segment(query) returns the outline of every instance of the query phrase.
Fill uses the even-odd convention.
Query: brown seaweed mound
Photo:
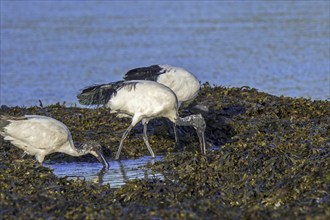
[[[144,179],[131,181],[119,189],[113,189],[108,185],[100,185],[82,180],[71,180],[56,177],[50,169],[40,166],[31,156],[21,160],[21,151],[0,138],[0,214],[3,219],[15,218],[34,219],[40,218],[73,219],[106,219],[110,218],[123,219],[240,219],[295,219],[299,218],[316,219],[330,219],[329,197],[330,181],[329,157],[330,149],[330,101],[314,101],[302,98],[277,97],[248,88],[234,88],[212,87],[206,83],[194,103],[209,107],[209,112],[202,112],[207,122],[206,136],[209,147],[206,157],[199,154],[198,141],[193,129],[183,127],[179,129],[182,149],[175,147],[174,138],[169,134],[163,120],[154,120],[150,126],[149,136],[151,145],[156,155],[165,154],[164,160],[153,164],[152,169],[163,174],[164,179]],[[130,119],[117,119],[104,108],[92,109],[69,107],[56,104],[45,107],[13,108],[1,107],[0,114],[14,115],[35,114],[51,116],[65,123],[71,131],[75,141],[80,142],[86,139],[95,139],[101,143],[108,157],[117,150],[122,131],[130,125]],[[121,158],[131,158],[149,154],[141,138],[142,128],[138,126],[125,142]],[[77,159],[60,154],[55,154],[45,157],[49,160],[96,160],[92,157],[86,156]],[[184,115],[198,112],[197,107],[184,110],[179,114]]]

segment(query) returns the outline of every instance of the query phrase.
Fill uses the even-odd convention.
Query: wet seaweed
[[[164,154],[164,160],[150,166],[155,173],[162,173],[165,179],[149,178],[132,180],[119,189],[112,189],[110,185],[101,185],[83,180],[71,180],[56,177],[51,170],[40,165],[31,157],[21,158],[21,151],[0,138],[0,197],[1,215],[4,219],[17,218],[33,219],[42,218],[79,219],[83,218],[98,219],[114,218],[119,219],[224,219],[330,219],[330,171],[329,167],[330,139],[330,101],[272,96],[249,87],[235,88],[227,88],[210,85],[206,82],[193,104],[207,105],[209,112],[203,114],[207,124],[206,135],[209,148],[206,157],[199,154],[194,132],[185,127],[179,127],[181,148],[175,147],[174,138],[168,133],[166,124],[161,120],[153,120],[149,130],[151,143],[157,155]],[[81,143],[87,139],[97,140],[101,143],[108,158],[112,158],[111,152],[116,151],[123,131],[129,126],[130,119],[117,119],[104,108],[89,109],[70,107],[58,103],[50,106],[16,107],[1,106],[0,114],[19,116],[26,114],[40,114],[56,118],[66,124],[71,131],[74,139]],[[142,140],[142,127],[137,126],[126,141],[122,155],[131,158],[149,154]],[[47,156],[46,160],[57,161],[68,160],[83,161],[95,159],[88,156],[80,158],[67,157],[61,153]],[[193,109],[185,109],[179,113],[183,116],[194,113]]]

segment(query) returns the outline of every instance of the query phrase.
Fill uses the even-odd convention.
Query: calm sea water
[[[25,106],[38,105],[39,98],[45,105],[65,101],[69,106],[77,103],[76,96],[80,89],[89,85],[120,80],[124,73],[132,68],[154,64],[170,64],[184,67],[192,72],[203,82],[207,81],[212,84],[238,87],[247,85],[272,94],[296,97],[309,97],[313,99],[326,99],[330,97],[329,79],[330,69],[329,15],[330,5],[329,1],[214,1],[210,2],[192,1],[173,2],[169,1],[152,2],[148,1],[131,2],[91,1],[84,2],[74,1],[1,1],[1,75],[0,104]]]

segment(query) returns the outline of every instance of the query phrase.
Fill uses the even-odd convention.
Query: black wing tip
[[[101,85],[94,85],[83,88],[77,96],[78,102],[83,105],[94,105],[99,104],[95,98],[95,96],[98,92],[98,91],[103,84]]]
[[[25,116],[18,116],[4,115],[0,115],[0,119],[3,120],[7,120],[5,121],[12,120],[25,120],[29,119]]]
[[[108,103],[113,94],[116,94],[118,89],[122,86],[123,80],[121,81],[113,82],[105,84],[95,85],[87,87],[81,90],[80,94],[77,95],[78,101],[80,104],[85,105],[103,105]]]
[[[86,93],[91,91],[95,88],[97,87],[95,86],[90,86],[86,87],[82,89],[81,88],[80,94]]]
[[[87,97],[83,94],[78,94],[77,97],[79,103],[83,105],[93,105],[91,102],[88,98],[89,97]]]
[[[10,120],[26,120],[28,119],[24,116],[16,116],[4,115],[0,115],[0,131],[3,132],[5,127],[11,123]]]
[[[6,116],[2,115],[0,117],[0,132],[3,132],[5,127],[9,124],[11,123],[7,120]]]
[[[156,81],[158,76],[163,73],[162,72],[163,69],[160,65],[156,64],[158,65],[153,65],[146,67],[140,67],[129,70],[124,76],[124,80],[151,80]]]

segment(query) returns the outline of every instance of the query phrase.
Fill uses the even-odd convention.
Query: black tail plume
[[[0,133],[3,132],[4,132],[4,128],[9,124],[12,123],[8,120],[23,120],[27,119],[27,118],[23,116],[19,117],[12,116],[6,115],[0,115]]]
[[[2,118],[2,117],[1,115],[0,124],[0,132],[4,132],[4,129],[10,122]]]
[[[127,72],[123,78],[127,81],[128,80],[147,80],[156,81],[158,76],[163,73],[164,70],[158,65],[154,65],[147,67],[143,67],[132,69]]]
[[[131,88],[135,87],[136,83],[132,82],[118,81],[119,82],[107,83],[109,84],[104,84],[88,87],[82,90],[80,94],[79,93],[77,97],[80,104],[85,105],[106,105],[112,96],[117,94],[117,91],[124,87],[129,86],[127,87]]]
[[[88,87],[82,90],[80,94],[77,95],[78,100],[80,104],[85,105],[95,105],[106,104],[109,100],[114,91],[111,90],[111,86],[109,89],[109,85],[107,88],[107,84],[100,84],[102,85],[97,85]]]

